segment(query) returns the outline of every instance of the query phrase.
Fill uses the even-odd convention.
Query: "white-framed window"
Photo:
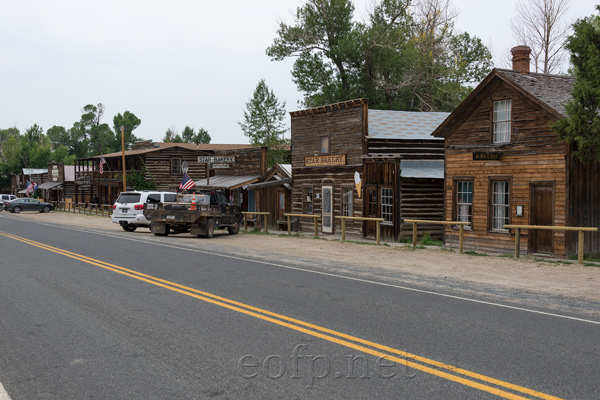
[[[171,158],[171,174],[174,175],[179,175],[182,173],[181,166],[181,158]]]
[[[306,214],[313,214],[313,187],[304,187],[303,190],[303,213]]]
[[[384,222],[393,223],[393,188],[381,188],[380,193],[381,191],[381,218],[384,218]]]
[[[506,181],[494,181],[492,184],[492,230],[505,230],[504,225],[510,223],[510,182]]]
[[[353,187],[343,187],[341,188],[342,192],[342,216],[346,216],[349,217],[353,216]]]
[[[471,222],[472,218],[472,207],[473,185],[473,181],[458,181],[456,184],[456,220],[462,222]]]
[[[502,100],[493,102],[493,143],[507,143],[511,141],[511,125],[512,115],[511,111],[512,105],[512,100]]]

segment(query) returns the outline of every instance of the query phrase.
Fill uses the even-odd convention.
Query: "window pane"
[[[311,187],[305,187],[303,190],[303,213],[308,214],[312,214],[313,212],[313,188]]]
[[[393,222],[393,193],[391,188],[381,188],[381,218],[384,218],[385,222]]]
[[[510,217],[510,212],[509,208],[510,200],[510,182],[493,182],[492,213],[493,217],[492,224],[492,229],[504,229],[504,225],[509,223]]]
[[[493,143],[499,143],[510,142],[511,138],[511,100],[495,101],[494,103],[493,116]]]
[[[457,220],[463,222],[471,222],[472,210],[472,181],[458,181],[457,184]]]
[[[320,139],[320,152],[325,154],[328,153],[329,153],[329,136],[321,136]]]
[[[352,207],[353,193],[353,189],[351,188],[342,188],[342,216],[352,216]]]

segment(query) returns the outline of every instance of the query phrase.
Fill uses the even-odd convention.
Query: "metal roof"
[[[48,172],[48,171],[47,167],[46,169],[27,168],[23,168],[22,170],[24,175],[34,175],[43,174]]]
[[[444,160],[405,160],[407,161],[402,160],[400,165],[401,171],[401,177],[410,178],[427,178],[444,179]]]
[[[260,175],[244,176],[239,176],[219,175],[217,176],[211,176],[208,180],[208,186],[206,179],[202,179],[195,181],[196,187],[201,188],[214,188],[233,189],[249,184],[257,182],[261,176]]]
[[[63,183],[62,181],[58,182],[48,181],[50,182],[45,182],[39,185],[38,184],[38,189],[51,189],[58,186],[62,185]]]
[[[431,135],[436,129],[451,113],[445,112],[416,112],[402,111],[380,110],[374,110],[368,109],[368,137],[378,139],[415,139],[420,140],[424,139],[433,140],[441,140]]]

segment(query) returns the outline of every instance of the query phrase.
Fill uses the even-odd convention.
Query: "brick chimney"
[[[521,45],[514,47],[510,50],[512,55],[513,70],[522,74],[530,74],[530,57],[531,49],[527,46]]]

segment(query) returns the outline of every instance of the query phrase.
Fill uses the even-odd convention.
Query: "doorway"
[[[332,205],[333,197],[333,186],[322,186],[322,208],[321,206],[322,214],[322,229],[323,233],[333,233],[333,203]]]
[[[553,185],[547,184],[537,184],[531,186],[531,204],[530,225],[544,225],[548,226],[553,225],[553,211],[554,207],[553,196]],[[549,230],[529,230],[531,252],[536,253],[541,253],[551,255],[553,252],[553,231]]]

